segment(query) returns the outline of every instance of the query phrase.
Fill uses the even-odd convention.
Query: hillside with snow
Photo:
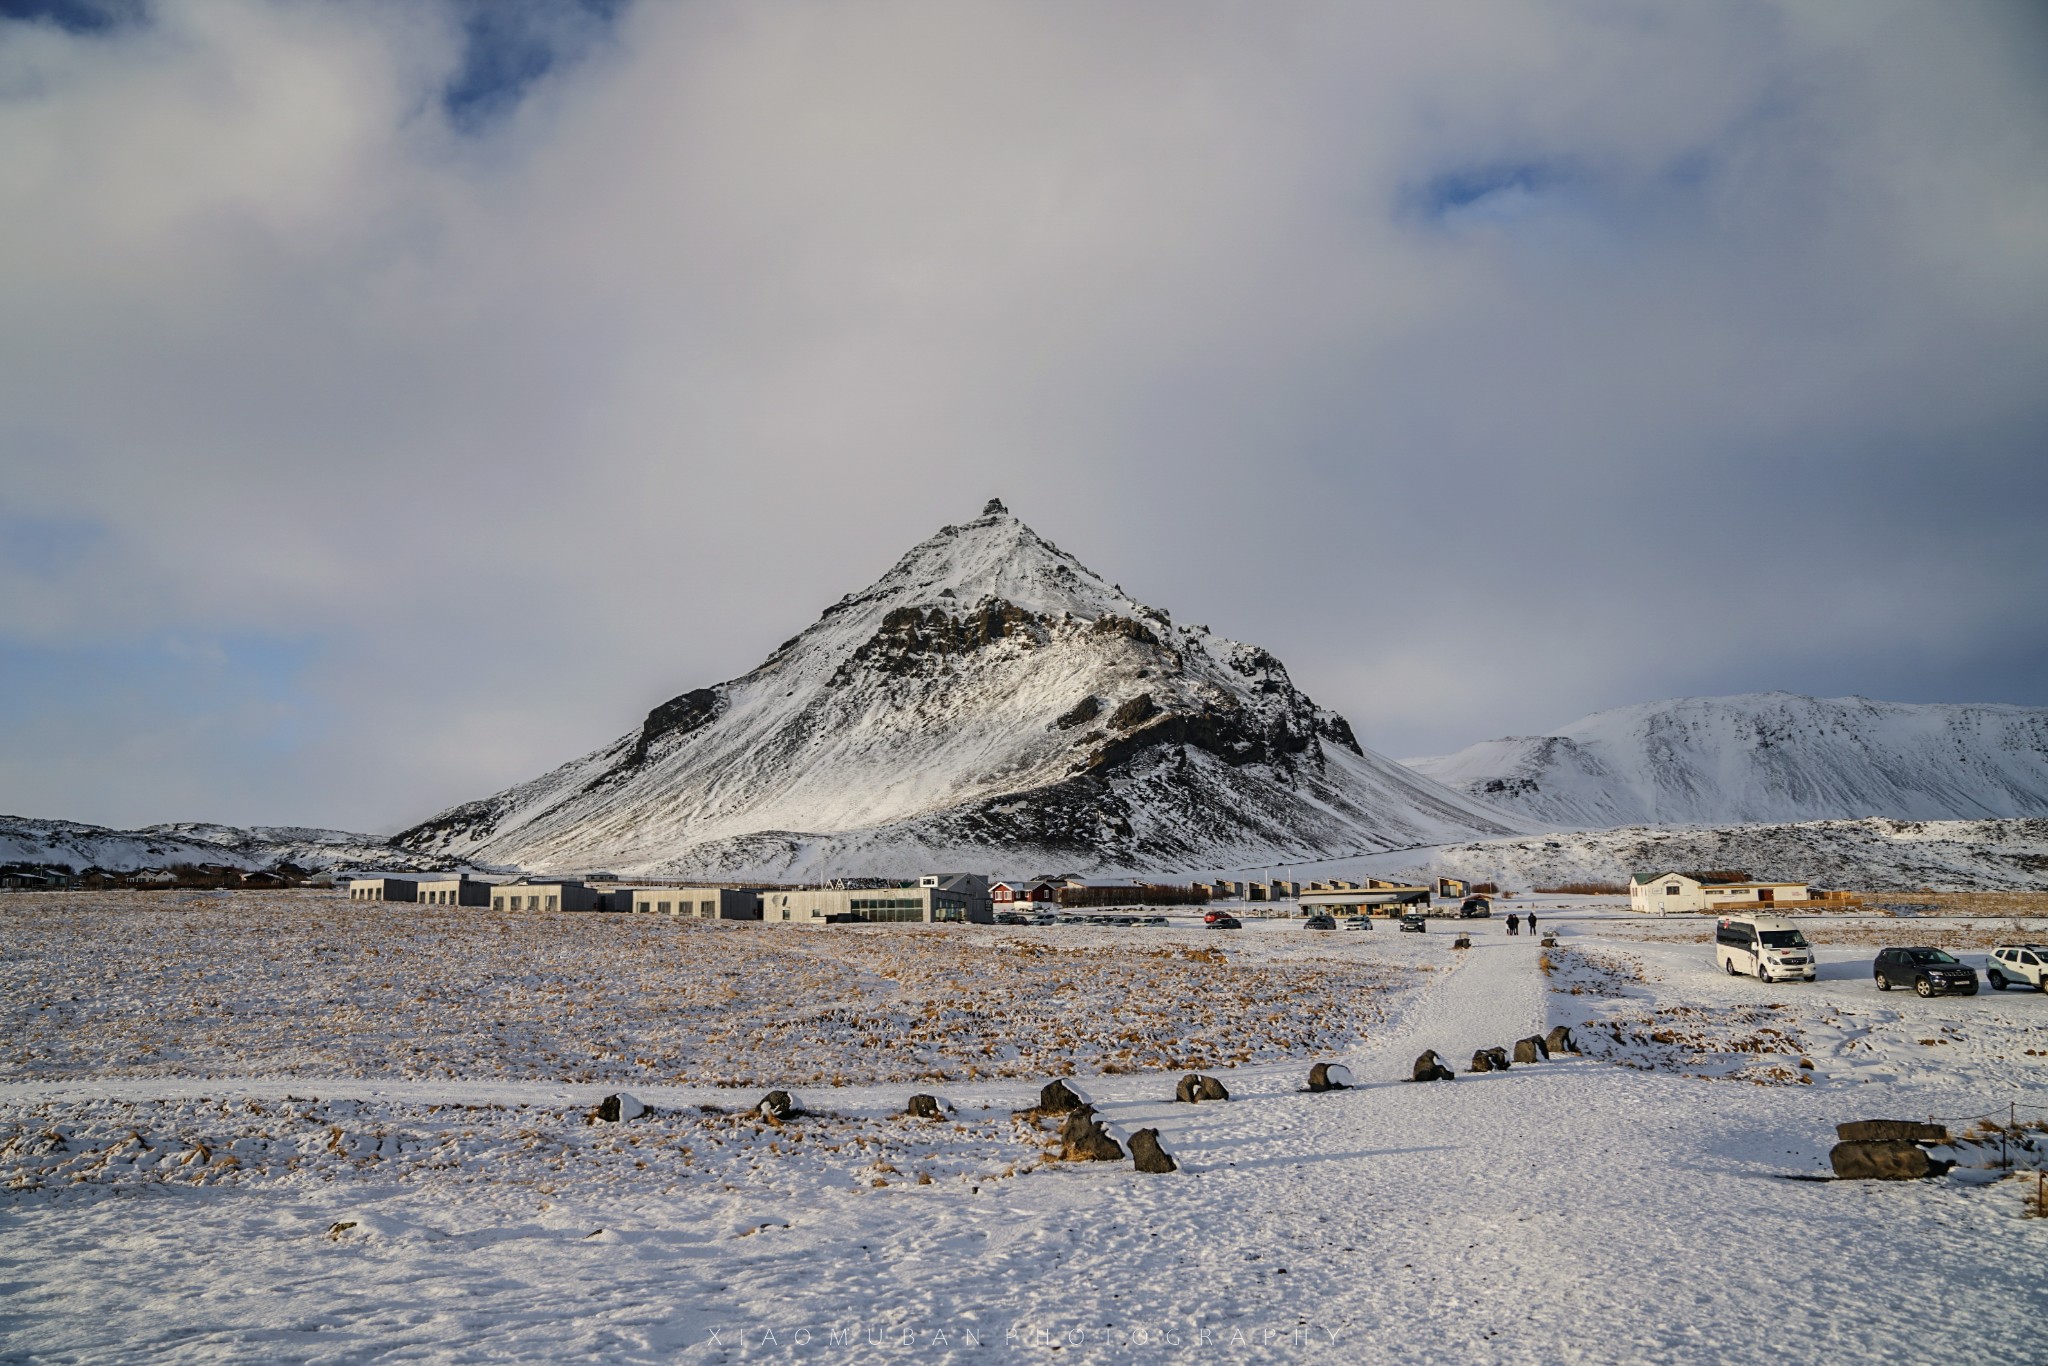
[[[186,822],[155,825],[134,830],[121,830],[73,821],[0,815],[0,865],[20,864],[122,873],[184,865],[212,865],[248,871],[270,871],[287,864],[306,872],[389,870],[395,872],[442,870],[457,866],[445,857],[395,847],[375,836],[336,830],[296,827],[242,827]]]
[[[2048,709],[1991,704],[1900,704],[1859,698],[1824,699],[1774,692],[1653,702],[1602,711],[1549,734],[1486,741],[1448,755],[1406,761],[1415,771],[1541,828],[1599,828],[1643,824],[1733,825],[1888,817],[1913,821],[2048,817]]]
[[[916,867],[1038,864],[1095,870],[1168,868],[1268,859],[1329,857],[1513,831],[1493,810],[1358,745],[1346,720],[1300,693],[1277,658],[1136,601],[992,502],[979,519],[938,531],[869,587],[846,596],[746,676],[672,698],[614,743],[501,793],[448,810],[395,838],[422,853],[548,870],[785,875],[893,873]]]
[[[1756,876],[1862,890],[2038,891],[2048,887],[2048,820],[1918,821],[1871,819],[1691,827],[1640,825],[1448,844],[1424,851],[1317,868],[1315,875],[1389,875],[1396,872],[1463,877],[1523,889],[1588,881],[1624,883],[1631,874],[1703,868],[1745,869]]]

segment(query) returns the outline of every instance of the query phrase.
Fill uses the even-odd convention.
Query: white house
[[[1717,913],[1733,907],[1750,908],[1782,902],[1802,902],[1809,899],[1809,884],[1790,882],[1753,881],[1728,874],[1668,872],[1632,875],[1630,888],[1631,910],[1640,913]]]

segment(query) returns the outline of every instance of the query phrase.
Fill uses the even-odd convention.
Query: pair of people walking
[[[1507,918],[1506,926],[1508,935],[1516,937],[1519,933],[1519,927],[1522,917],[1516,913],[1510,913]],[[1529,932],[1533,937],[1537,932],[1537,916],[1532,912],[1526,916]]]

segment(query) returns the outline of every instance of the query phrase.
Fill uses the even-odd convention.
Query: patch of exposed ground
[[[0,1079],[100,1076],[442,1077],[764,1087],[1213,1068],[1349,1048],[1387,1017],[1392,998],[1417,979],[1407,969],[1365,961],[1363,945],[1335,948],[1262,934],[1226,941],[1200,930],[874,926],[799,927],[611,915],[525,915],[456,908],[351,903],[335,894],[122,892],[10,896],[0,909]]]

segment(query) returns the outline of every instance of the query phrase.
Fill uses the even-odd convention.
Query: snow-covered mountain
[[[2048,817],[2048,709],[1991,704],[1898,704],[1859,698],[1824,699],[1776,692],[1653,702],[1596,713],[1548,735],[1486,741],[1450,755],[1408,760],[1410,768],[1534,824],[1560,828],[1594,828],[1641,824],[1724,824],[1888,817],[1906,820]]]
[[[748,675],[666,701],[617,742],[494,796],[453,808],[395,838],[417,851],[551,870],[786,875],[894,873],[934,866],[1040,866],[1144,870],[1359,852],[1512,831],[1496,812],[1359,746],[1346,721],[1298,692],[1278,659],[1137,602],[992,502],[977,520],[939,530],[869,587],[842,599]]]
[[[128,831],[63,820],[0,816],[0,864],[16,863],[122,873],[181,865],[215,865],[250,871],[274,869],[287,863],[307,872],[350,870],[425,871],[455,867],[453,860],[393,846],[378,837],[342,831],[294,827],[236,827],[202,823],[172,823]]]
[[[2048,886],[2048,819],[1917,821],[1871,818],[1719,827],[1626,827],[1452,844],[1432,849],[1398,870],[1487,880],[1522,889],[1589,880],[1623,884],[1631,874],[1702,868],[1743,869],[1758,877],[1806,881],[1857,890],[2038,891]],[[1361,861],[1357,872],[1388,877],[1397,866],[1382,859]],[[1334,875],[1358,875],[1347,869]]]

